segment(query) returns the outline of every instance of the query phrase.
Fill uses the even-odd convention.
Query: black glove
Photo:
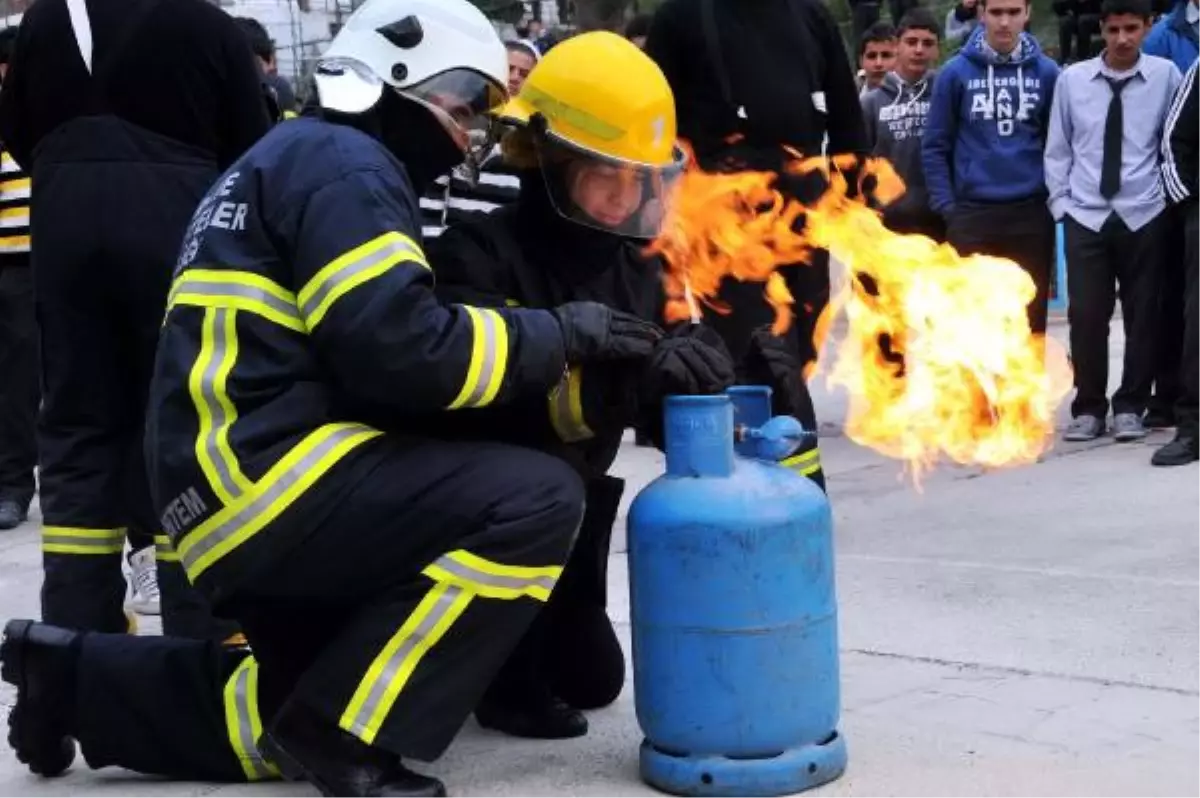
[[[648,402],[660,402],[666,395],[708,395],[721,393],[735,382],[735,375],[732,359],[721,337],[709,327],[701,324],[684,324],[676,328],[670,335],[659,342],[645,367],[644,396]]]
[[[561,326],[566,359],[569,364],[598,360],[642,359],[650,355],[655,345],[663,336],[662,330],[654,324],[630,314],[614,310],[598,302],[569,302],[553,310]]]
[[[769,326],[763,326],[752,331],[748,349],[740,367],[740,381],[747,384],[767,385],[772,389],[773,413],[797,415],[798,409],[811,404],[811,400],[805,401],[807,394],[802,388],[802,373],[803,365],[791,339],[774,335]]]

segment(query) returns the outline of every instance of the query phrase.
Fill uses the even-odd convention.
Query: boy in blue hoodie
[[[1033,332],[1045,333],[1048,304],[1048,284],[1055,256],[1055,225],[1046,205],[1043,158],[1052,95],[1059,71],[1058,66],[1042,53],[1035,37],[1023,31],[1030,14],[1028,0],[987,0],[982,3],[982,25],[937,76],[922,142],[922,160],[931,208],[947,221],[947,241],[964,254],[980,253],[1015,260],[1033,277],[1038,293],[1028,309]]]

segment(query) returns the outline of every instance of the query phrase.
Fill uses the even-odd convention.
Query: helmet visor
[[[551,201],[558,213],[571,221],[620,236],[648,240],[658,235],[669,206],[673,190],[685,166],[685,156],[677,146],[672,162],[666,165],[637,164],[587,151],[547,134],[539,137],[538,148],[539,163]]]
[[[477,160],[486,154],[496,142],[492,132],[495,111],[508,100],[505,87],[473,69],[457,68],[439,73],[417,83],[397,89],[401,94],[420,103],[430,109],[467,157],[467,161]]]

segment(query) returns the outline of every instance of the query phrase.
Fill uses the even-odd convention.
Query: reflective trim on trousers
[[[342,729],[372,744],[400,694],[423,658],[447,632],[475,598],[516,599],[527,596],[545,602],[562,570],[561,566],[532,567],[502,565],[462,550],[447,553],[422,571],[435,582],[412,613],[375,658],[357,688],[339,722]]]
[[[258,705],[258,664],[253,656],[247,656],[238,666],[226,682],[224,689],[224,706],[227,731],[231,745],[249,782],[277,778],[281,775],[274,765],[262,757],[257,745],[262,733],[262,725]]]
[[[156,559],[157,562],[169,562],[176,563],[180,561],[177,553],[168,535],[164,534],[159,534],[154,536]]]
[[[275,519],[348,453],[360,445],[382,434],[377,430],[355,423],[338,423],[325,425],[311,433],[278,461],[262,478],[230,505],[223,508],[177,541],[177,551],[190,579],[194,581],[213,564],[255,535]]]
[[[309,331],[315,330],[336,301],[351,290],[383,274],[401,262],[417,263],[426,270],[430,268],[421,247],[410,238],[398,232],[388,232],[346,252],[318,271],[297,294],[297,304]]]
[[[582,402],[582,370],[578,367],[572,367],[565,373],[563,378],[551,391],[548,398],[551,424],[561,440],[567,443],[574,443],[594,437],[594,433],[586,423]]]
[[[804,476],[808,476],[822,469],[819,448],[814,448],[809,451],[787,457],[780,461],[780,464]]]
[[[119,555],[123,552],[126,536],[126,529],[122,528],[101,529],[58,526],[44,526],[42,532],[42,551],[47,554],[88,555]]]

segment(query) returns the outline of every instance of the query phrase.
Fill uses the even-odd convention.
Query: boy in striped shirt
[[[36,417],[40,399],[36,331],[30,258],[29,208],[30,200],[30,180],[0,141],[0,530],[12,529],[24,521],[35,491],[34,469],[36,464]],[[0,29],[0,81],[6,72],[16,28]]]

